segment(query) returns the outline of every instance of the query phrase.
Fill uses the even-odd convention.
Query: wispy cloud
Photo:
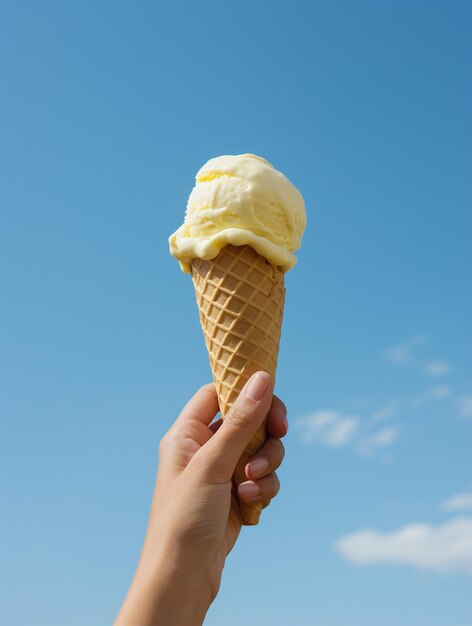
[[[470,493],[463,493],[457,494],[442,503],[442,509],[446,511],[459,511],[472,510],[472,492]]]
[[[392,445],[396,439],[398,434],[398,428],[391,426],[389,427],[385,427],[372,434],[365,437],[359,441],[356,447],[357,452],[363,456],[372,456],[380,450]]]
[[[368,420],[352,415],[347,415],[335,410],[322,410],[300,417],[295,423],[295,427],[300,433],[301,442],[306,445],[316,444],[332,448],[338,448],[349,447],[354,449],[357,454],[364,457],[371,457],[393,444],[398,436],[398,427],[391,426],[378,428],[373,432]],[[393,412],[384,406],[383,413],[383,420]]]
[[[452,391],[450,386],[446,384],[442,384],[428,389],[414,398],[413,397],[412,403],[413,407],[420,407],[424,405],[427,401],[432,400],[440,400],[446,398],[450,396]]]
[[[472,418],[472,395],[463,395],[458,398],[459,414],[461,417],[468,418]]]
[[[398,402],[393,401],[381,407],[372,413],[371,418],[371,422],[379,422],[384,421],[392,417],[397,413],[398,409]]]
[[[447,373],[451,369],[451,365],[447,362],[439,359],[434,359],[436,360],[431,360],[425,364],[423,370],[426,375],[432,377],[436,377],[441,376]]]
[[[451,389],[449,385],[443,384],[445,385],[440,385],[433,388],[429,391],[431,397],[440,399],[448,397],[451,393]]]
[[[356,565],[386,564],[407,566],[424,570],[439,572],[459,572],[472,573],[472,519],[458,517],[438,526],[434,526],[426,524],[412,524],[389,533],[370,529],[365,529],[339,538],[335,544],[335,548],[344,559]]]
[[[393,363],[398,364],[403,364],[411,361],[414,348],[425,342],[425,337],[422,335],[416,335],[401,343],[387,348],[384,352],[384,358]]]
[[[370,398],[358,397],[354,412],[363,416],[345,414],[339,410],[319,410],[298,419],[296,424],[302,443],[306,445],[315,444],[322,445],[332,448],[350,448],[363,457],[375,456],[387,461],[390,455],[387,449],[397,441],[400,430],[396,425],[383,426],[383,422],[396,416],[400,406],[411,410],[433,402],[442,401],[452,395],[452,389],[449,383],[438,380],[436,386],[431,386],[415,396],[403,396],[397,395],[394,399],[373,411]],[[413,363],[417,371],[433,378],[445,375],[451,368],[451,364],[438,358],[422,359],[416,358],[415,349],[426,341],[424,334],[417,334],[396,345],[391,346],[384,351],[384,358],[397,365]],[[459,401],[459,410],[461,415],[472,418],[472,396],[462,396]]]
[[[338,448],[347,445],[353,438],[358,428],[359,420],[356,416],[344,415],[337,411],[331,410],[321,410],[299,418],[296,423],[296,427],[301,433],[301,439],[304,444],[309,444],[318,442],[329,447]]]

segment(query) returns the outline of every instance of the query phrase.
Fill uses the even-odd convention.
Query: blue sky
[[[248,623],[307,626],[472,626],[472,609],[466,598],[471,572],[471,429],[472,423],[471,298],[466,269],[471,265],[471,83],[470,78],[471,4],[466,2],[118,2],[32,2],[2,2],[2,330],[3,624],[56,626],[111,623],[130,582],[144,534],[155,475],[158,442],[190,395],[211,378],[191,285],[168,253],[167,237],[180,225],[195,172],[211,156],[252,152],[264,156],[298,185],[307,202],[308,224],[297,266],[289,274],[277,390],[289,408],[290,428],[280,494],[257,528],[246,529],[228,561],[220,594],[207,618],[208,626]]]

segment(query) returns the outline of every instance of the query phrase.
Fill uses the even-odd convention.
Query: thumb
[[[203,455],[205,459],[204,465],[208,472],[212,481],[225,481],[230,479],[234,472],[237,462],[269,412],[272,399],[273,383],[271,376],[265,372],[260,371],[254,374],[245,385],[237,399],[227,414],[218,430],[208,442],[198,452]]]

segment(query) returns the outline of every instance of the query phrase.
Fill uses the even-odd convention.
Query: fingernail
[[[238,489],[239,493],[242,497],[247,498],[253,499],[260,495],[260,489],[257,484],[250,482],[240,484]]]
[[[277,405],[277,418],[281,420],[286,433],[288,430],[287,410],[284,404],[282,403],[281,403]]]
[[[271,379],[267,373],[263,372],[258,372],[252,376],[247,384],[245,392],[246,397],[254,401],[258,401],[262,399],[269,384]]]
[[[263,456],[259,458],[255,459],[248,464],[247,469],[251,475],[252,478],[260,478],[269,467],[269,460]]]
[[[284,414],[282,420],[283,418],[283,422],[285,429],[286,434],[288,431],[288,421],[287,416],[288,415]]]

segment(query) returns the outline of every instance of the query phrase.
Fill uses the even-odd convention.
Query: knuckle
[[[280,490],[280,481],[276,473],[274,473],[273,476],[273,492],[274,496],[277,495]]]
[[[166,451],[168,444],[168,433],[166,433],[161,439],[159,443],[158,450],[160,455]]]
[[[190,462],[195,472],[202,475],[208,472],[209,467],[208,456],[202,452],[201,448],[192,458]]]
[[[272,400],[271,409],[276,411],[279,412],[287,412],[287,409],[285,404],[278,396],[274,395]]]
[[[286,406],[285,404],[278,396],[274,395],[274,399],[273,400],[274,404],[277,404],[281,409],[286,410]]]
[[[192,473],[196,481],[215,485],[223,483],[227,483],[230,478],[228,478],[225,472],[220,466],[219,459],[212,454],[209,454],[201,448],[192,458],[188,467],[192,466]]]
[[[275,472],[266,478],[261,486],[261,490],[265,501],[269,502],[279,493],[280,489],[280,482],[276,473]]]
[[[282,442],[278,439],[270,439],[267,443],[266,453],[269,458],[270,462],[270,466],[273,468],[278,467],[282,462],[284,458],[285,454],[285,448]]]
[[[227,423],[240,428],[245,428],[250,420],[251,413],[246,406],[233,406],[228,413],[225,419]]]
[[[209,383],[204,385],[199,388],[198,393],[204,395],[208,395],[212,397],[214,397],[214,396],[216,392],[214,383]]]
[[[165,453],[170,450],[174,447],[177,439],[176,434],[172,428],[164,434],[159,444],[159,453],[161,454]]]
[[[197,475],[207,477],[211,475],[213,471],[214,464],[214,460],[210,454],[209,454],[201,448],[192,456],[191,462],[192,466]]]
[[[281,440],[277,440],[278,442],[278,444],[277,449],[278,447],[279,460],[280,464],[282,462],[285,456],[285,447]]]
[[[281,460],[284,458],[285,453],[285,449],[284,445],[280,439],[275,439],[275,438],[270,441],[273,443],[271,443],[278,458]]]

